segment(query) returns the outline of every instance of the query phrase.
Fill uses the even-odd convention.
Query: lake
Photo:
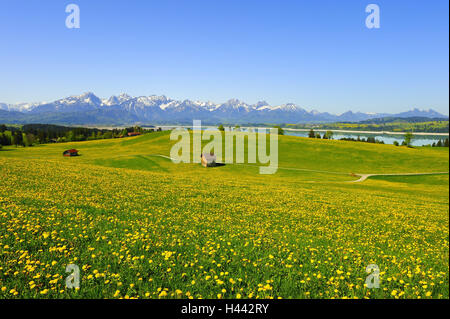
[[[400,145],[404,139],[404,135],[383,134],[378,132],[370,133],[363,133],[355,132],[349,133],[337,132],[333,132],[333,139],[338,140],[342,138],[352,138],[357,139],[358,135],[361,138],[373,137],[378,140],[382,141],[386,144],[393,144],[396,140]],[[440,140],[445,140],[445,138],[448,138],[448,135],[444,136],[440,135],[432,135],[430,132],[430,135],[413,135],[412,146],[418,146],[431,145],[432,143],[436,143]],[[308,131],[297,131],[285,130],[285,135],[299,136],[304,137],[308,137]],[[314,130],[322,135],[327,131],[326,130]]]
[[[375,139],[382,141],[386,144],[393,144],[396,140],[400,145],[404,139],[404,134],[391,134],[379,132],[367,133],[369,132],[346,132],[336,131],[330,130],[334,132],[333,133],[333,139],[338,140],[344,138],[351,138],[358,139],[358,135],[362,140],[362,138],[367,139],[367,137],[375,137]],[[444,140],[450,136],[447,133],[442,135],[430,133],[419,133],[422,135],[413,135],[412,146],[422,146],[429,145],[436,143],[440,140],[444,141]],[[284,134],[292,136],[308,137],[309,130],[302,130],[284,129]],[[192,126],[178,126],[156,126],[162,128],[162,130],[170,130],[177,127],[192,128]],[[243,127],[239,129],[242,131],[246,131],[249,129],[257,129],[257,127]],[[321,133],[322,137],[327,130],[313,130],[317,133]],[[211,126],[202,126],[202,130],[209,128],[218,128]]]

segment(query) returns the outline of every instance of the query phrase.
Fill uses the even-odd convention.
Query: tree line
[[[301,124],[286,124],[288,127],[293,128],[302,129],[311,128],[312,124],[315,129],[326,130],[354,130],[355,132],[360,131],[381,131],[404,132],[408,132],[412,131],[417,132],[442,133],[449,133],[449,123],[448,119],[431,119],[423,117],[414,117],[412,118],[385,118],[375,119],[358,122],[343,122],[335,123],[313,124],[309,123]]]
[[[449,147],[449,138],[447,138],[441,141],[439,138],[438,142],[436,142],[432,143],[431,147]]]
[[[363,142],[370,143],[381,144],[385,144],[384,141],[376,139],[375,137],[367,137],[367,139],[363,138],[360,138],[359,135],[356,139],[354,138],[346,137],[339,139],[342,140],[348,141]]]
[[[278,135],[284,135],[284,131],[280,125],[276,125],[272,127],[278,130],[277,131]],[[222,132],[225,131],[225,128],[223,124],[221,124],[218,126],[218,130]],[[239,125],[235,125],[234,129],[232,130],[237,131],[241,131],[241,126]],[[251,128],[248,130],[252,132],[254,130]],[[229,126],[230,131],[231,130],[231,126]]]
[[[326,132],[323,136],[319,133],[317,133],[313,131],[315,130],[311,129],[308,134],[309,139],[310,138],[327,139],[332,139],[333,135],[333,132],[331,131],[326,131]]]
[[[357,138],[345,137],[340,139],[340,140],[360,142],[375,143],[380,144],[384,144],[384,141],[379,140],[374,137],[361,138],[358,136]],[[393,145],[398,146],[402,145],[403,146],[412,147],[412,142],[414,138],[413,134],[411,132],[407,132],[404,136],[404,139],[401,144],[397,141],[394,141]],[[333,133],[332,131],[327,131],[322,137],[320,133],[315,133],[313,129],[311,129],[308,134],[308,138],[313,138],[332,139]],[[433,144],[428,146],[435,147],[449,147],[449,138],[447,138],[442,140],[438,140],[438,142],[434,142]]]
[[[4,125],[0,125],[0,147],[10,145],[29,147],[36,144],[57,143],[93,140],[126,137],[128,133],[137,132],[143,134],[161,130],[160,128],[156,129],[147,129],[137,126],[120,129],[105,129],[74,127],[69,127],[56,125],[38,124],[28,124],[21,127],[13,126],[8,126]]]

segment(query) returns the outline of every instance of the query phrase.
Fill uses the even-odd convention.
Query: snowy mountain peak
[[[10,104],[0,103],[0,109],[8,111],[12,111],[27,112],[31,111],[38,106],[45,103],[46,102],[40,102],[36,103],[26,103]]]
[[[250,107],[249,105],[243,102],[238,99],[231,99],[226,102],[220,105],[217,109],[221,109],[223,111],[249,111]]]
[[[87,91],[89,92],[86,92],[78,96],[80,98],[96,97],[96,96],[93,92]]]
[[[232,98],[234,99],[230,99],[226,102],[224,104],[232,106],[238,106],[242,104],[244,104],[238,99]]]
[[[119,123],[123,124],[142,123],[174,123],[187,122],[197,119],[212,123],[294,123],[309,122],[360,121],[388,116],[407,117],[449,118],[431,109],[423,110],[415,109],[405,112],[396,114],[378,113],[365,113],[348,111],[339,115],[316,111],[307,111],[294,103],[272,106],[264,100],[251,105],[237,99],[231,99],[224,103],[219,104],[211,102],[195,101],[186,99],[182,101],[170,99],[163,95],[156,95],[133,97],[125,93],[105,99],[101,99],[91,92],[87,92],[77,96],[72,96],[52,102],[11,104],[0,103],[0,109],[2,113],[12,111],[22,112],[21,117],[26,119],[28,112],[31,121],[45,123],[58,123],[95,124]],[[12,114],[8,115],[10,119],[17,116]],[[60,116],[59,113],[66,113]],[[94,121],[89,123],[85,121]]]
[[[63,105],[66,104],[77,104],[81,103],[82,104],[95,105],[99,105],[103,102],[93,93],[91,92],[87,92],[77,96],[71,96],[67,98],[61,99],[55,102],[55,103]]]
[[[258,101],[255,106],[257,108],[263,107],[265,106],[269,106],[269,104],[265,101]]]
[[[123,103],[131,99],[132,99],[132,97],[125,93],[122,93],[117,96],[112,96],[108,99],[107,100],[105,99],[102,100],[102,104],[107,106],[118,105]]]
[[[293,103],[289,103],[278,106],[272,107],[273,110],[279,110],[293,112],[307,112],[300,107]]]
[[[118,98],[121,99],[125,100],[133,98],[131,96],[126,93],[123,92],[119,94]]]
[[[112,96],[108,99],[104,99],[102,100],[102,104],[105,105],[109,106],[119,104],[119,100],[118,97],[114,96]]]

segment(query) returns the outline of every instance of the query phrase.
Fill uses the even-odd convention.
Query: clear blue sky
[[[334,0],[287,1],[281,0],[141,0],[102,1],[98,0],[46,1],[0,0],[0,102],[12,103],[50,100],[91,91],[104,98],[124,91],[132,95],[164,94],[177,99],[209,100],[221,103],[230,98],[238,98],[249,103],[265,100],[273,105],[292,102],[305,108],[338,113],[350,110],[368,112],[396,112],[414,108],[431,108],[448,115],[449,95],[449,1],[401,0],[390,1]],[[381,29],[365,28],[365,6],[371,3],[379,4],[381,11]],[[70,3],[78,4],[81,11],[81,29],[66,29],[65,6]]]

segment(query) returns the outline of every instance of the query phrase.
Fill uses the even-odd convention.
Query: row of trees
[[[278,130],[278,135],[284,135],[284,131],[281,126],[277,125],[272,127],[275,128]],[[222,123],[218,126],[218,130],[221,131],[225,131],[225,128]],[[234,128],[234,131],[239,131],[241,130],[241,126],[240,125],[236,125]],[[250,130],[252,130],[251,128]]]
[[[323,137],[319,132],[315,133],[313,129],[311,129],[308,134],[309,139],[310,138],[327,139],[332,139],[333,135],[333,132],[331,131],[325,131],[327,132],[323,134]]]
[[[36,141],[36,139],[34,135],[29,133],[25,133],[21,131],[9,131],[7,130],[3,132],[0,132],[0,146],[5,145],[13,145],[20,146],[18,145],[27,146],[32,146]]]
[[[343,130],[366,131],[380,131],[403,132],[419,132],[442,133],[449,133],[449,123],[448,119],[432,119],[424,117],[413,117],[407,118],[388,117],[384,118],[372,119],[359,122],[343,122],[333,123],[313,124],[316,130]],[[306,123],[298,124],[286,124],[288,127],[300,129],[311,128],[311,123]]]
[[[437,141],[439,142],[435,142],[430,146],[433,147],[449,147],[449,138],[446,138],[446,139],[442,141],[440,140]]]
[[[138,132],[143,134],[155,131],[155,129],[144,129],[138,126],[121,129],[103,129],[91,128],[69,127],[55,125],[35,124],[29,124],[21,127],[8,127],[5,125],[0,125],[0,145],[10,145],[30,147],[36,144],[69,142],[74,141],[81,141],[116,138],[128,136],[128,133],[134,132]]]
[[[367,139],[363,138],[360,138],[359,135],[356,139],[354,138],[345,137],[340,139],[341,140],[349,141],[364,142],[369,143],[384,144],[384,141],[379,140],[374,137],[367,137]]]
[[[339,139],[342,140],[348,141],[363,142],[380,144],[384,144],[384,141],[376,139],[376,138],[370,136],[366,138],[360,138],[359,136],[356,138],[346,137]],[[315,133],[313,129],[311,129],[308,134],[308,138],[313,138],[332,139],[333,135],[333,131],[328,131],[321,137],[320,133]],[[412,142],[413,138],[413,134],[408,132],[404,135],[404,140],[401,145],[411,147]],[[400,144],[396,141],[394,141],[394,145],[399,146]],[[440,143],[442,144],[440,145],[445,145],[445,141]],[[448,144],[448,138],[447,140],[447,146]]]
[[[412,147],[413,134],[411,132],[407,132],[404,137],[404,139],[401,144],[403,146]],[[400,143],[398,141],[394,141],[393,144],[393,145],[398,146],[400,146]]]

